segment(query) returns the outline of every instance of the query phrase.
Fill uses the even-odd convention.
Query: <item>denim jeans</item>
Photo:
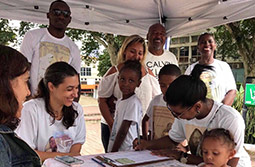
[[[101,138],[105,151],[106,154],[107,152],[107,150],[109,142],[110,134],[110,130],[108,126],[108,125],[101,123]]]

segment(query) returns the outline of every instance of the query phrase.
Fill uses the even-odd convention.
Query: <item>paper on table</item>
[[[168,157],[161,157],[154,155],[151,154],[151,151],[147,150],[143,150],[145,151],[129,151],[113,153],[109,153],[104,155],[104,157],[108,158],[114,161],[111,163],[117,166],[121,166],[132,165],[145,163],[159,161],[163,160],[167,160],[170,158]]]
[[[161,162],[150,164],[142,165],[142,167],[198,167],[195,165],[191,165],[180,163],[179,161],[175,160],[168,160],[166,161]]]

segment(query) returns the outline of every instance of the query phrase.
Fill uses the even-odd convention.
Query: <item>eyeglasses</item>
[[[66,18],[70,16],[71,14],[71,12],[69,11],[62,10],[56,9],[54,9],[52,10],[54,15],[56,16],[60,16],[62,13],[65,18]]]
[[[178,114],[172,110],[168,104],[167,103],[167,107],[175,118],[179,119],[188,111],[193,107],[193,105],[182,112],[183,113]]]

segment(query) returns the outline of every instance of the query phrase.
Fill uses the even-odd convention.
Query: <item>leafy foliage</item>
[[[246,121],[245,137],[245,143],[255,144],[255,118],[254,120],[255,116],[255,107],[249,107],[247,108]]]
[[[104,53],[99,56],[99,60],[98,71],[99,71],[98,76],[103,76],[112,65],[110,60],[110,56],[106,49],[102,52]]]
[[[255,118],[254,120],[255,114],[255,107],[247,107],[247,112],[245,116],[246,120],[245,121],[246,125],[245,132],[245,143],[255,144]],[[243,107],[244,93],[244,89],[242,85],[240,83],[240,87],[238,91],[234,102],[232,106],[234,108],[242,114],[243,114]]]
[[[223,60],[229,57],[236,59],[239,58],[243,61],[245,73],[245,77],[248,76],[255,76],[255,25],[255,18],[251,18],[253,19],[249,19],[231,23],[224,25],[216,27],[216,32],[214,33],[215,37],[218,47],[218,53],[223,56]],[[255,144],[255,107],[247,107],[246,121],[245,138],[245,142]],[[242,86],[241,86],[238,92],[234,103],[233,104],[234,108],[241,112],[243,103],[244,90]]]
[[[217,53],[221,55],[222,55],[222,60],[225,61],[226,61],[226,58],[232,58],[236,59],[240,57],[240,54],[238,54],[238,50],[237,46],[230,33],[223,24],[222,26],[216,27],[216,32],[214,34],[216,42],[218,47],[217,48]]]
[[[242,85],[240,83],[240,86],[239,90],[237,90],[236,96],[234,102],[233,101],[232,107],[236,109],[237,111],[241,112],[243,105],[244,91],[244,89]]]
[[[22,21],[20,23],[20,28],[19,26],[18,32],[19,36],[23,37],[27,31],[29,31],[31,29],[36,27],[36,24],[30,22],[26,22]]]
[[[218,53],[222,55],[224,60],[226,56],[227,57],[231,57],[235,59],[239,58],[243,61],[245,73],[245,77],[248,76],[255,76],[255,46],[255,18],[251,18],[251,19],[244,20],[236,22],[231,23],[217,27],[216,28],[215,36],[218,46]]]
[[[0,19],[0,44],[5,45],[6,45],[10,43],[15,43],[16,41],[16,35],[15,31],[18,31],[14,29],[12,29],[9,25],[9,20],[5,19]]]

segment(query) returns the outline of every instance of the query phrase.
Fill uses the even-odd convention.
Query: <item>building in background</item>
[[[196,32],[198,33],[195,33],[183,36],[176,37],[172,37],[170,46],[169,50],[176,55],[177,61],[178,59],[180,70],[181,68],[182,73],[184,73],[188,66],[193,63],[199,60],[200,59],[200,55],[197,49],[197,43],[200,32]],[[244,79],[244,68],[241,59],[237,59],[227,58],[226,62],[229,64],[232,70],[234,76],[237,83],[242,83]],[[217,54],[216,55],[216,59],[222,60],[222,56]]]
[[[98,93],[97,92],[99,83],[101,79],[101,77],[97,76],[98,72],[97,65],[98,67],[98,61],[95,63],[91,63],[88,65],[83,61],[82,60],[81,67],[80,77],[81,87],[81,93],[85,94],[86,95],[90,95],[94,97],[92,98],[96,98],[98,97]]]

